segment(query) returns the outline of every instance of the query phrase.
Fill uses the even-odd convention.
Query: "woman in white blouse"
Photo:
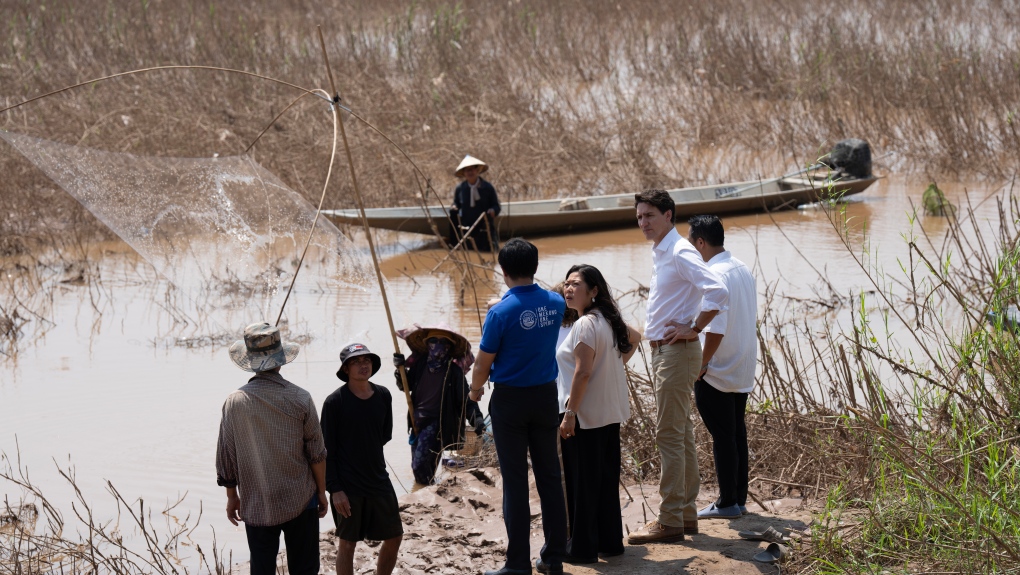
[[[599,556],[610,557],[624,553],[619,487],[621,465],[620,424],[628,419],[630,410],[624,365],[634,352],[641,335],[625,324],[603,276],[597,268],[587,265],[574,265],[568,272],[562,288],[567,307],[579,314],[569,333],[558,348],[556,356],[560,374],[560,386],[565,388],[566,401],[560,430],[571,532],[567,547],[569,563],[596,563]]]

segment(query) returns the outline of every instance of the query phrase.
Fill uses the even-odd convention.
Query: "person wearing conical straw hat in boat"
[[[315,406],[311,394],[280,376],[280,367],[296,359],[298,345],[282,343],[279,329],[267,323],[254,323],[245,329],[243,338],[229,348],[230,357],[241,369],[255,373],[247,383],[228,397],[223,406],[216,455],[217,483],[227,489],[227,515],[231,523],[244,522],[251,557],[250,568],[252,575],[275,575],[281,531],[285,536],[288,570],[292,574],[314,575],[319,572],[319,521],[328,511],[325,476],[327,454]]]
[[[470,422],[475,428],[476,433],[480,435],[484,424],[482,415],[477,403],[468,399],[468,384],[459,360],[470,354],[470,343],[444,323],[429,327],[421,327],[407,334],[405,340],[413,353],[406,360],[402,354],[394,354],[394,363],[397,369],[406,369],[418,434],[411,436],[412,470],[417,484],[428,485],[433,482],[443,451],[447,449],[461,449],[464,439],[464,420]],[[403,380],[397,370],[395,374],[397,387],[403,390]],[[408,430],[413,429],[408,418]]]
[[[464,180],[455,188],[452,213],[456,212],[453,222],[455,228],[460,227],[454,235],[458,241],[460,234],[475,225],[470,236],[478,251],[490,251],[494,244],[498,249],[498,238],[495,219],[502,209],[494,186],[480,176],[489,169],[486,163],[470,155],[466,155],[455,170],[455,175]],[[483,215],[487,220],[478,221]]]

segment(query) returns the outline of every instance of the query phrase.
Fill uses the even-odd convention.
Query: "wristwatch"
[[[564,413],[565,418],[567,416],[576,417],[576,412],[572,411],[574,410],[566,409]]]
[[[696,333],[701,333],[703,330],[697,326],[696,321],[697,320],[693,320],[691,324],[691,329]]]

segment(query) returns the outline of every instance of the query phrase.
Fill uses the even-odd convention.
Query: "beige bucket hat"
[[[237,366],[246,371],[255,372],[268,371],[286,364],[294,360],[298,354],[300,347],[296,344],[284,344],[281,340],[280,332],[278,328],[267,323],[262,322],[251,324],[245,328],[243,339],[234,342],[229,349],[230,358]]]
[[[485,173],[488,169],[487,164],[480,160],[470,155],[466,155],[455,170],[455,174],[457,177],[461,177],[463,170],[469,167],[476,166],[480,166],[480,170],[479,173]]]

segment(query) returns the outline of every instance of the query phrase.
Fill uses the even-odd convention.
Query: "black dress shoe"
[[[563,575],[563,566],[561,562],[553,563],[546,563],[539,557],[535,562],[536,569],[541,573],[549,575]]]
[[[492,571],[485,571],[483,575],[532,575],[532,569],[513,569],[504,567],[500,569]],[[559,573],[562,573],[562,569],[561,569]]]

